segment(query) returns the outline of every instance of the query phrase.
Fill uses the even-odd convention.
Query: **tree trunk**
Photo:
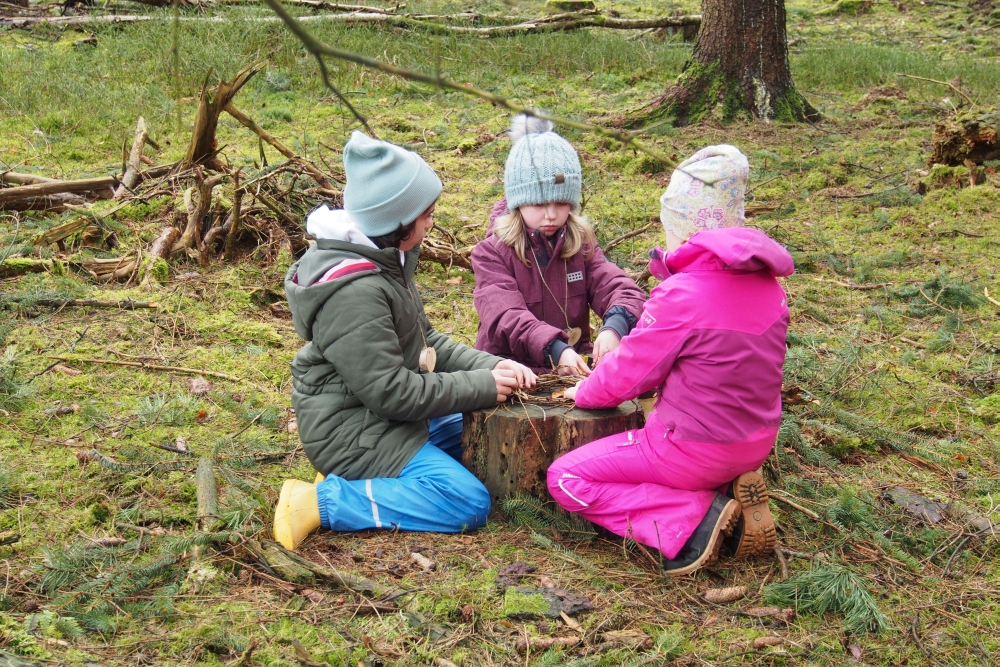
[[[645,122],[673,117],[675,124],[683,125],[711,117],[726,121],[742,117],[767,120],[796,121],[819,118],[819,113],[795,90],[789,67],[784,0],[703,0],[701,26],[692,56],[675,85],[648,106],[638,121]]]
[[[571,450],[598,439],[644,426],[643,412],[635,402],[627,402],[613,410],[586,410],[569,407],[543,407],[527,404],[478,411],[466,414],[463,432],[463,463],[487,486],[496,507],[502,499],[514,493],[550,500],[546,480],[547,470],[552,461]]]

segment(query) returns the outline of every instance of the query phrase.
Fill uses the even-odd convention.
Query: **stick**
[[[785,504],[805,514],[816,521],[821,520],[820,515],[785,497],[777,495],[776,490],[771,489],[768,495],[773,499]]]
[[[544,120],[549,120],[558,125],[586,131],[615,139],[642,152],[672,168],[676,166],[676,161],[654,149],[635,140],[635,133],[623,130],[614,130],[550,115],[515,103],[505,98],[468,85],[456,83],[437,75],[430,75],[400,67],[393,64],[343,50],[320,42],[281,6],[278,0],[264,0],[299,39],[308,51],[316,57],[326,84],[332,88],[326,75],[326,66],[321,56],[330,56],[355,63],[407,79],[481,98],[516,113],[527,113]],[[362,117],[355,114],[361,122]]]
[[[36,299],[12,295],[5,300],[15,302],[22,302],[26,301],[34,305],[62,308],[67,306],[105,308],[115,308],[128,310],[145,309],[156,309],[160,307],[158,303],[126,300],[122,301],[103,301],[91,299],[60,299],[46,298]]]
[[[242,382],[239,378],[217,372],[191,368],[160,365],[126,361],[104,359],[82,358],[73,358],[62,356],[50,356],[49,358],[55,359],[72,363],[87,363],[112,365],[141,368],[149,370],[153,370],[171,372],[194,375],[203,375],[222,379],[235,382]]]
[[[286,146],[259,126],[250,118],[237,109],[230,100],[222,109],[228,113],[239,122],[256,134],[286,157],[301,164],[315,181],[325,188],[336,189],[329,181],[327,176],[307,160],[299,156]]]
[[[235,243],[241,232],[240,228],[241,224],[242,205],[243,191],[240,187],[240,182],[241,168],[232,173],[234,184],[234,194],[233,203],[228,222],[228,230],[224,246],[223,256],[226,261],[232,260]]]
[[[35,244],[42,246],[60,242],[90,225],[92,221],[85,218],[79,218],[49,229],[43,233],[35,240]]]
[[[780,547],[776,545],[774,549],[774,553],[779,562],[781,570],[782,581],[788,579],[789,574],[787,561]]]
[[[557,646],[568,647],[575,646],[581,643],[582,639],[579,637],[525,637],[518,640],[516,646],[516,650],[521,653],[527,653],[529,649],[540,650],[545,650]]]
[[[913,75],[899,73],[895,76],[930,82],[949,87],[964,98],[971,104],[975,104],[974,100],[968,95],[951,83],[914,75]]]
[[[148,134],[145,122],[143,117],[139,115],[133,141],[128,159],[128,165],[121,180],[121,183],[114,195],[115,200],[123,197],[129,190],[133,188],[138,180],[138,175],[141,169],[141,158]]]
[[[111,176],[94,178],[40,183],[4,189],[0,189],[0,208],[9,203],[37,197],[41,197],[54,194],[99,191],[109,188],[114,185],[117,179]]]
[[[658,223],[658,219],[657,221],[651,222],[644,226],[615,238],[610,241],[605,245],[604,250],[606,252],[610,250],[624,241],[640,235],[648,230]]]
[[[9,171],[0,174],[0,183],[23,185],[51,183],[57,182],[59,180],[31,174],[26,174]]]
[[[196,492],[198,508],[198,520],[200,529],[204,532],[213,532],[218,525],[219,519],[217,515],[218,507],[217,487],[212,458],[204,457],[200,459],[196,474]]]

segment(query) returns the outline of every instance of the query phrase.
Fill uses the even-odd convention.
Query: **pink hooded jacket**
[[[578,388],[576,405],[583,408],[611,408],[654,388],[660,396],[644,427],[651,442],[668,437],[676,443],[753,444],[773,443],[780,422],[782,369],[789,316],[786,294],[775,277],[792,275],[794,267],[790,253],[759,230],[747,228],[725,228],[700,231],[667,257],[659,247],[653,251],[650,270],[664,281],[653,290],[636,327]]]
[[[508,213],[506,199],[501,199],[492,210],[486,238],[475,247],[471,255],[476,281],[474,301],[480,320],[475,348],[518,361],[538,372],[551,372],[543,351],[555,337],[565,341],[566,319],[571,327],[581,327],[582,337],[574,348],[581,354],[591,353],[590,320],[591,307],[602,319],[613,307],[622,307],[636,319],[642,311],[646,295],[623,270],[606,259],[599,247],[587,261],[582,251],[565,261],[557,259],[564,239],[560,236],[552,252],[553,258],[541,272],[545,277],[544,285],[537,266],[526,267],[511,249],[493,234],[493,225],[497,218]]]

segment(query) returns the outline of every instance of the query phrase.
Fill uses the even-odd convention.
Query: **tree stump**
[[[1000,139],[997,134],[1000,127],[1000,110],[992,108],[975,108],[961,111],[937,125],[932,139],[933,151],[929,163],[953,166],[966,165],[969,161],[980,166],[986,161],[1000,159]]]
[[[582,445],[621,432],[642,427],[644,423],[643,413],[637,402],[628,402],[612,410],[586,410],[568,406],[546,407],[530,404],[515,405],[465,414],[463,437],[463,463],[487,486],[495,506],[504,498],[515,493],[550,500],[546,482],[547,469],[554,459]]]

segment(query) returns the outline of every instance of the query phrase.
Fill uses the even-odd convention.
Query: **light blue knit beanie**
[[[372,138],[355,130],[344,148],[343,159],[347,181],[343,194],[344,209],[351,214],[361,232],[370,238],[388,234],[412,222],[436,201],[442,190],[442,183],[432,168],[418,155],[393,144]]]
[[[512,211],[520,206],[561,202],[570,203],[574,209],[579,206],[582,186],[582,170],[578,156],[571,144],[552,130],[553,123],[522,114],[514,118],[510,132],[513,145],[505,165],[505,188],[508,208]]]

